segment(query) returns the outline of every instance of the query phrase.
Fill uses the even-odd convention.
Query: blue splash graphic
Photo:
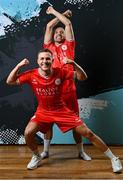
[[[8,25],[10,25],[16,21],[19,22],[23,20],[24,21],[33,17],[38,16],[40,11],[41,11],[41,5],[49,1],[45,0],[0,0],[0,36],[3,37],[5,36],[5,32],[4,27]]]

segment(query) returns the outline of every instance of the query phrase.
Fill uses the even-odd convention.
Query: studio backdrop
[[[54,17],[51,15],[47,15],[46,12],[47,7],[51,5],[60,12],[63,12],[69,8],[72,12],[71,20],[73,27],[76,41],[75,60],[87,72],[88,80],[81,82],[77,82],[77,94],[80,110],[80,116],[87,124],[91,128],[109,144],[123,144],[123,138],[122,134],[123,128],[123,109],[122,111],[123,103],[123,0],[0,0],[0,144],[25,144],[24,134],[24,130],[30,118],[36,110],[37,102],[31,90],[27,85],[11,87],[6,84],[6,79],[13,67],[25,57],[30,60],[30,65],[27,67],[22,69],[22,71],[32,68],[37,67],[36,60],[38,51],[42,48],[46,24]],[[54,137],[51,143],[75,143],[70,132],[63,135],[55,125],[54,128]],[[42,134],[39,132],[36,136],[39,143],[42,143]],[[89,143],[86,139],[84,143]]]

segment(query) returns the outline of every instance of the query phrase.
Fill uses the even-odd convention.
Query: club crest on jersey
[[[56,86],[57,85],[60,85],[61,83],[61,79],[57,78],[55,81]]]
[[[67,45],[63,45],[61,46],[62,50],[67,50]]]

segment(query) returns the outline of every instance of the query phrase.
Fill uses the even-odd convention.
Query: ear
[[[38,57],[37,59],[37,65],[38,63]]]

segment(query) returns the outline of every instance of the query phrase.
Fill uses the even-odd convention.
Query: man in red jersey
[[[56,123],[59,128],[60,128],[62,132],[66,132],[72,129],[77,133],[85,137],[99,149],[108,157],[111,159],[112,167],[114,172],[121,172],[122,168],[122,165],[118,157],[116,157],[102,140],[90,130],[80,118],[76,114],[76,113],[69,109],[64,102],[62,96],[62,92],[63,82],[68,79],[76,78],[83,81],[87,78],[87,76],[83,69],[76,63],[72,60],[65,58],[65,64],[69,64],[74,65],[75,71],[69,71],[64,69],[58,68],[53,68],[52,66],[53,60],[53,56],[51,51],[47,49],[42,49],[38,54],[37,62],[39,66],[39,68],[32,69],[20,74],[18,72],[22,67],[29,64],[29,62],[27,59],[23,59],[10,73],[7,79],[7,84],[12,85],[20,85],[26,83],[30,85],[36,96],[38,101],[38,106],[36,111],[34,115],[31,119],[26,127],[25,132],[25,136],[26,142],[31,151],[32,151],[33,155],[31,160],[27,166],[28,169],[34,169],[41,165],[41,156],[38,150],[38,146],[36,142],[35,136],[38,131],[45,133],[48,131],[52,123]]]
[[[44,48],[46,48],[50,49],[53,53],[54,58],[53,67],[57,67],[73,71],[74,69],[72,65],[68,64],[65,65],[63,59],[66,57],[71,59],[74,60],[75,52],[75,40],[72,26],[71,21],[66,17],[70,17],[73,13],[69,10],[66,11],[62,14],[57,11],[52,7],[50,6],[45,13],[50,14],[57,16],[47,24],[44,39]],[[66,80],[64,83],[62,94],[63,99],[69,109],[74,111],[75,113],[79,115],[79,111],[77,98],[76,93],[76,88],[73,80]],[[78,157],[85,160],[91,160],[91,156],[90,158],[84,151],[82,140],[81,136],[73,131],[73,135],[77,145],[78,151],[79,152]],[[49,155],[49,150],[50,142],[52,138],[52,128],[51,128],[44,137],[44,149],[42,153],[41,152],[42,159],[48,157]],[[65,27],[65,29],[62,27],[56,27],[56,26],[59,21],[62,22]]]

